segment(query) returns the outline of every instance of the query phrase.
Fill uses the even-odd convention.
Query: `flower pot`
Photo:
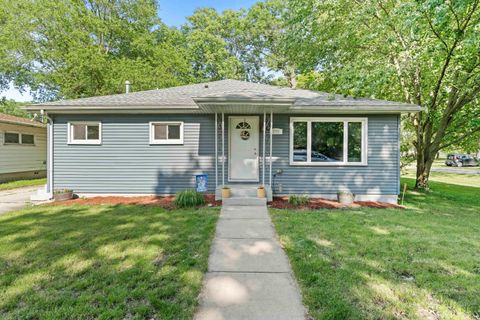
[[[221,193],[222,195],[222,199],[227,198],[229,198],[231,195],[231,189],[229,188],[222,188]]]
[[[64,201],[69,200],[73,198],[73,191],[69,191],[55,192],[53,196],[55,201]]]
[[[257,197],[260,198],[265,198],[266,196],[266,191],[264,187],[261,187],[257,188]]]
[[[354,201],[354,194],[349,192],[339,192],[337,195],[339,203],[345,205],[349,205],[353,203]]]

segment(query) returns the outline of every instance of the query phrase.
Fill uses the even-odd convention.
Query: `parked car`
[[[458,167],[467,166],[475,166],[479,165],[479,160],[474,157],[470,155],[460,154],[448,154],[445,163],[448,166],[454,166]]]
[[[312,158],[312,162],[333,162],[338,161],[318,152],[314,151],[312,151],[311,158]],[[303,161],[307,161],[307,151],[305,150],[295,150],[294,152],[293,159],[295,161],[299,161],[297,162]]]

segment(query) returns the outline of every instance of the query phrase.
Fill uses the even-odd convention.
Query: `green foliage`
[[[204,194],[200,193],[195,190],[191,189],[189,190],[185,190],[177,193],[175,199],[175,205],[180,208],[191,208],[199,206],[204,205],[206,202]]]
[[[307,205],[308,204],[310,199],[309,198],[307,195],[290,195],[287,202],[295,206]]]
[[[0,72],[3,77],[14,81],[16,85],[30,87],[38,100],[48,100],[62,98],[75,98],[124,92],[124,80],[132,81],[132,88],[137,91],[176,85],[190,81],[189,74],[190,66],[187,61],[181,35],[178,30],[166,27],[157,16],[157,6],[154,0],[120,1],[95,0],[91,1],[45,0],[39,1],[20,0],[3,2],[0,14],[0,26],[3,30],[0,34]]]
[[[0,113],[2,113],[16,116],[28,118],[32,116],[31,115],[20,108],[23,104],[24,103],[19,103],[12,100],[8,100],[4,97],[3,97],[1,98],[0,99]]]
[[[293,59],[304,73],[299,84],[308,88],[340,93],[357,97],[362,96],[417,104],[427,108],[425,113],[405,116],[405,130],[415,133],[410,145],[416,149],[419,172],[419,185],[428,186],[428,176],[431,164],[439,150],[461,143],[480,131],[480,58],[479,45],[480,5],[478,0],[453,1],[415,1],[411,0],[393,1],[356,1],[286,0],[288,25],[287,42],[289,46],[288,56]]]

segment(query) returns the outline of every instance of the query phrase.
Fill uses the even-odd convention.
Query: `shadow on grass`
[[[314,319],[450,319],[454,318],[475,319],[480,318],[480,200],[478,196],[480,189],[434,183],[430,192],[409,192],[405,200],[408,210],[374,209],[300,211],[273,210],[272,215],[281,240],[285,247],[302,290],[304,301]]]
[[[206,271],[208,254],[218,212],[212,209],[167,211],[154,206],[119,206],[61,207],[43,206],[13,213],[0,217],[0,318],[56,318],[60,319],[75,318],[141,318],[188,319],[193,315],[201,285],[202,275]]]

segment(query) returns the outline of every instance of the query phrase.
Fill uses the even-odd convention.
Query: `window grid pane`
[[[72,125],[73,131],[73,140],[86,140],[86,125],[84,124],[74,124]]]
[[[180,138],[180,125],[168,125],[168,139],[175,140],[181,139]]]
[[[344,122],[312,122],[311,126],[311,162],[343,162],[344,158],[343,152],[344,144],[343,140],[344,138]]]
[[[349,122],[348,125],[348,162],[362,162],[362,122]]]
[[[5,140],[4,143],[19,144],[19,134],[17,133],[10,133],[6,132],[4,136]]]
[[[307,126],[308,122],[293,122],[293,160],[295,162],[307,162]]]
[[[167,138],[167,125],[163,125],[158,124],[154,125],[154,136],[155,140],[166,140]]]
[[[90,140],[99,140],[99,126],[97,125],[88,125],[87,128],[87,139]]]
[[[26,134],[22,134],[22,144],[33,145],[34,143],[34,135]]]

